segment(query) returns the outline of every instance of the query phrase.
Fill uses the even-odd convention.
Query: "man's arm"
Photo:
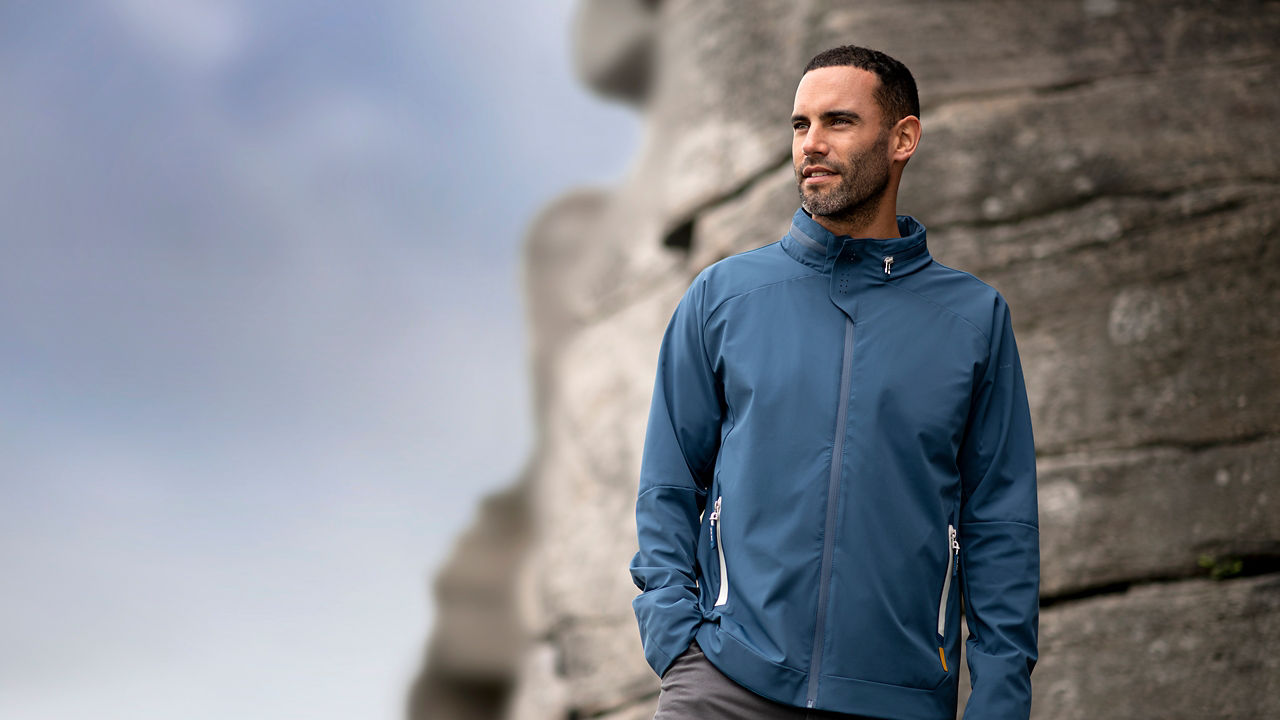
[[[1034,448],[1025,387],[1007,305],[1000,298],[995,302],[989,358],[976,391],[959,457],[963,489],[960,532],[962,579],[969,632],[967,649],[972,688],[964,716],[968,720],[1029,718],[1031,699],[1030,675],[1037,658],[1039,571],[1039,547]]]
[[[704,314],[702,284],[698,278],[685,295],[672,318],[662,342],[644,448],[636,511],[639,550],[631,563],[632,578],[642,592],[633,602],[648,663],[660,677],[689,645],[702,618],[698,605],[695,566],[700,519],[712,475],[718,446],[722,408],[721,395],[704,346],[703,335]]]

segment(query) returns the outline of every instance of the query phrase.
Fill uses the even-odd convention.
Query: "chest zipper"
[[[949,595],[952,584],[953,577],[958,575],[958,558],[960,547],[958,542],[957,531],[954,525],[948,525],[948,562],[939,608],[937,630],[939,655],[944,672],[949,672],[947,667],[944,647],[945,643],[946,615]]]
[[[806,706],[812,708],[816,707],[821,673],[834,551],[834,541],[838,519],[837,514],[843,465],[845,436],[847,429],[854,346],[854,325],[852,319],[846,317],[839,397],[828,490],[824,535],[824,541],[812,654],[810,662]]]
[[[721,606],[727,603],[729,588],[725,557],[723,552],[722,541],[720,534],[720,526],[722,515],[722,496],[718,496],[715,501],[709,521],[711,547],[716,550],[719,567],[719,591],[714,606]]]

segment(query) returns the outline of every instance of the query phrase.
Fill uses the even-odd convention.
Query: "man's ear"
[[[913,115],[909,115],[899,120],[891,130],[890,147],[892,153],[891,158],[894,162],[906,163],[912,157],[921,139],[922,129],[919,118]]]

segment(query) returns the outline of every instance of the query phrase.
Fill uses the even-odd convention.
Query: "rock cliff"
[[[658,341],[677,300],[696,271],[719,258],[778,239],[796,205],[787,119],[800,68],[819,49],[851,42],[884,50],[905,62],[916,76],[923,104],[924,142],[905,174],[900,209],[928,225],[931,249],[942,262],[977,274],[1002,291],[1012,307],[1031,400],[1039,463],[1043,576],[1040,662],[1034,674],[1035,718],[1280,718],[1280,480],[1280,166],[1275,119],[1280,113],[1280,3],[1270,1],[1085,0],[1076,2],[901,0],[896,3],[738,0],[596,0],[582,4],[577,55],[584,79],[601,92],[634,100],[646,119],[646,138],[627,180],[615,189],[572,193],[545,210],[527,236],[526,269],[539,435],[537,450],[516,490],[490,502],[438,582],[439,622],[426,668],[409,705],[411,718],[622,719],[651,717],[658,684],[643,660],[629,603],[635,592],[626,569],[634,548],[633,498]]]

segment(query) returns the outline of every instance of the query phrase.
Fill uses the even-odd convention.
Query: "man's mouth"
[[[807,185],[820,183],[830,178],[836,177],[838,174],[834,171],[822,166],[809,166],[802,170],[803,183]]]

